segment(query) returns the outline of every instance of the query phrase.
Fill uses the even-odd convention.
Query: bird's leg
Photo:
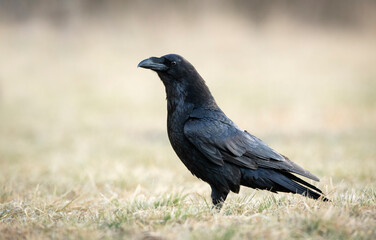
[[[222,191],[217,190],[215,187],[211,186],[212,190],[211,196],[213,204],[213,205],[212,209],[216,209],[216,210],[220,211],[222,207],[224,202],[226,199],[229,192],[227,191],[224,192]]]

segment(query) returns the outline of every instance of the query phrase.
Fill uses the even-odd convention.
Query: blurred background
[[[44,199],[53,198],[73,189],[82,195],[92,196],[94,203],[97,191],[106,196],[126,197],[137,190],[154,196],[157,192],[180,191],[197,192],[209,199],[209,187],[192,176],[175,155],[168,142],[166,130],[166,105],[164,87],[155,73],[136,67],[139,62],[147,57],[175,53],[182,55],[194,65],[206,81],[221,108],[239,125],[320,177],[329,195],[357,186],[374,186],[376,163],[376,2],[372,0],[263,1],[259,0],[201,1],[40,0],[0,0],[0,170],[1,202],[7,202],[38,193]]]

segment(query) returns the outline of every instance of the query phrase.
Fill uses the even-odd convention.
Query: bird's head
[[[164,83],[168,83],[170,81],[182,79],[190,75],[196,75],[196,71],[194,67],[185,59],[179,55],[175,54],[169,54],[161,57],[151,57],[142,61],[138,65],[138,67],[149,69],[153,70],[153,71],[157,72],[161,79]]]
[[[175,98],[179,96],[183,96],[185,101],[194,102],[198,102],[203,103],[209,101],[213,99],[210,92],[202,78],[193,66],[192,64],[182,57],[176,54],[169,54],[161,57],[151,57],[142,61],[138,65],[138,67],[150,69],[156,72],[162,81],[165,86],[167,95],[167,99],[171,99]]]

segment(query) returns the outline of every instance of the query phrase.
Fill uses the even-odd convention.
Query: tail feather
[[[290,173],[286,172],[281,172],[282,174],[291,179],[308,187],[322,194],[322,191],[316,187],[303,180],[296,176]]]
[[[268,190],[274,192],[285,192],[296,193],[310,198],[317,199],[321,198],[324,201],[329,201],[323,194],[321,190],[292,174],[287,172],[283,172],[276,170],[259,168],[255,170],[249,169],[242,169],[242,175],[241,184],[252,188],[259,189]]]

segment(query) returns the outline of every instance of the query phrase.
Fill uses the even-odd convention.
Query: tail
[[[330,201],[324,195],[321,190],[296,176],[288,172],[271,169],[259,168],[255,170],[249,169],[242,169],[242,174],[241,185],[242,185],[257,189],[268,190],[274,192],[284,192],[295,193],[311,198],[316,199],[320,199],[323,201]]]

